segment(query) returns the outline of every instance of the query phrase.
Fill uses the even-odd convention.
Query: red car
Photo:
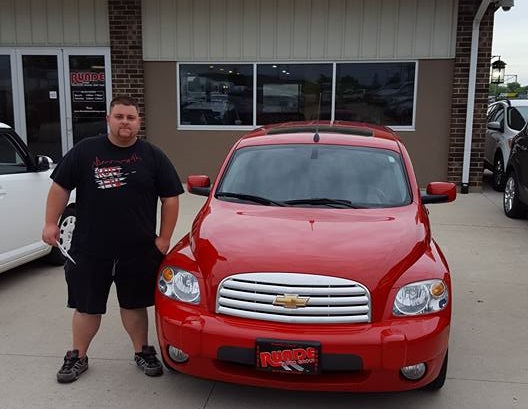
[[[451,183],[430,183],[425,194],[420,193],[408,153],[398,136],[388,128],[359,123],[327,122],[289,123],[257,129],[242,137],[230,151],[212,188],[208,176],[188,176],[188,192],[209,196],[193,223],[191,232],[179,241],[166,257],[160,268],[156,298],[156,324],[162,357],[166,366],[177,371],[202,378],[248,385],[287,389],[333,391],[399,391],[420,388],[435,390],[443,386],[446,377],[451,311],[451,285],[449,269],[443,254],[432,238],[427,211],[423,204],[454,201],[457,187]]]

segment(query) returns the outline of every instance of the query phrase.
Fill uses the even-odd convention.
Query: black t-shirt
[[[132,146],[123,148],[112,144],[106,135],[83,139],[67,153],[54,170],[51,177],[56,183],[68,190],[76,189],[76,205],[77,219],[71,248],[97,257],[112,258],[131,254],[153,243],[156,236],[157,203],[159,197],[174,197],[183,193],[183,188],[177,172],[165,154],[157,147],[143,140],[139,140]]]

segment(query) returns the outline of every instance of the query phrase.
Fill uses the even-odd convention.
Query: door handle
[[[7,191],[4,189],[0,187],[0,199],[1,199],[5,196],[7,195]]]

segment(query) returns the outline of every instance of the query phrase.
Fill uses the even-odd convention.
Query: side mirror
[[[192,175],[187,177],[187,189],[189,193],[208,197],[210,193],[211,189],[210,184],[211,186],[210,178],[205,175]]]
[[[41,155],[37,155],[36,158],[36,163],[37,171],[44,171],[50,169],[51,165],[53,164],[53,160],[50,157]]]
[[[456,186],[454,183],[446,182],[432,182],[427,185],[426,194],[421,195],[422,202],[423,204],[438,203],[446,203],[451,202],[455,200],[457,195]]]
[[[487,128],[491,130],[495,130],[498,131],[503,132],[503,128],[500,123],[501,122],[497,122],[493,121],[494,122],[490,122],[487,124]]]

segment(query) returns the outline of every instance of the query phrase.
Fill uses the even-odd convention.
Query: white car
[[[505,171],[510,153],[511,148],[512,138],[522,130],[528,120],[528,99],[504,99],[497,101],[489,106],[487,117],[487,125],[485,145],[485,149],[484,166],[493,172],[493,188],[498,191],[503,191],[505,183]]]
[[[25,143],[9,126],[0,122],[0,273],[40,257],[46,256],[52,264],[63,264],[65,260],[59,249],[45,244],[41,239],[48,190],[52,182],[50,176],[52,170],[53,162],[49,157],[39,155],[35,156],[31,155]],[[70,203],[60,220],[60,242],[65,249],[69,249],[75,224],[75,208],[74,203]]]

